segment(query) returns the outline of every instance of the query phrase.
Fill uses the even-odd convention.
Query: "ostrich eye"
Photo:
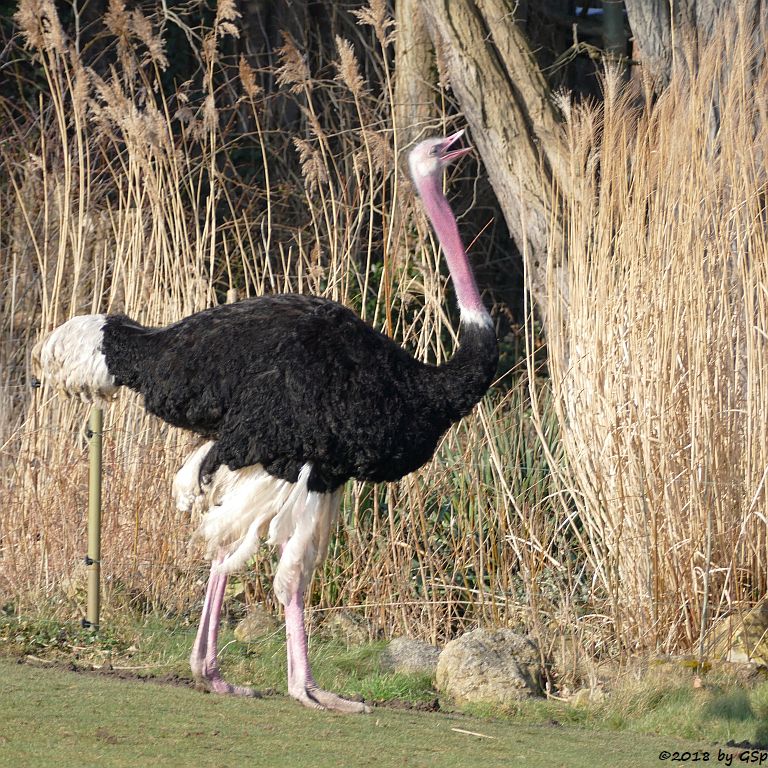
[[[431,156],[437,156],[439,147],[435,146],[430,149],[429,154]]]

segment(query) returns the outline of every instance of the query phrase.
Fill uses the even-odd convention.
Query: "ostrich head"
[[[471,151],[472,147],[465,147],[451,150],[451,148],[463,135],[465,131],[463,129],[452,135],[444,138],[434,138],[425,140],[419,143],[409,154],[409,161],[411,176],[418,186],[420,180],[437,177],[447,165]]]
[[[417,191],[443,250],[454,285],[463,323],[482,325],[489,332],[493,332],[492,321],[482,302],[469,262],[460,237],[455,217],[442,189],[442,171],[450,163],[468,153],[472,147],[450,149],[465,134],[463,130],[443,139],[429,139],[421,142],[410,152],[409,159],[411,175]]]

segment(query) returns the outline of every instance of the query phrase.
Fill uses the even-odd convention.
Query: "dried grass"
[[[310,589],[316,617],[342,606],[365,612],[376,632],[410,634],[438,642],[479,623],[507,624],[534,633],[561,675],[584,678],[592,661],[644,649],[679,651],[694,648],[717,616],[758,599],[766,591],[767,333],[765,206],[766,70],[742,35],[724,36],[695,75],[676,82],[653,106],[640,107],[633,93],[609,79],[604,109],[566,105],[573,197],[563,203],[568,249],[568,275],[549,322],[550,385],[538,378],[532,338],[527,371],[514,372],[445,438],[431,464],[399,483],[377,488],[350,484],[328,560]],[[236,32],[234,8],[220,4],[213,30],[197,30],[199,74],[170,94],[160,86],[165,54],[157,16],[140,20],[115,1],[110,7],[112,69],[88,70],[62,34],[40,35],[52,7],[22,2],[17,18],[47,77],[45,109],[32,99],[23,115],[1,122],[0,236],[7,245],[0,275],[6,288],[0,307],[0,588],[18,610],[38,609],[70,616],[82,609],[72,588],[82,570],[86,478],[83,407],[28,388],[30,351],[38,336],[77,312],[123,311],[148,324],[163,324],[220,301],[234,288],[243,296],[282,291],[314,292],[342,301],[424,359],[440,362],[450,355],[455,339],[437,247],[397,163],[391,112],[391,72],[382,49],[394,40],[384,4],[372,1],[360,20],[375,46],[377,83],[345,38],[319,67],[339,79],[318,79],[297,43],[286,37],[275,67],[264,73],[244,60],[228,64],[218,45]],[[191,439],[147,416],[129,392],[106,413],[103,564],[107,613],[131,606],[185,616],[199,606],[206,563],[187,543],[196,521],[178,517],[170,502],[170,481]],[[243,587],[252,598],[271,600],[272,555],[265,550]],[[290,103],[301,123],[295,138],[274,130],[269,106],[278,98]],[[230,158],[248,151],[258,171],[246,183]],[[739,58],[746,64],[728,78],[721,65]],[[264,85],[272,77],[282,86],[277,96]]]
[[[725,29],[694,72],[678,74],[668,90],[652,106],[640,107],[632,92],[608,75],[603,108],[585,107],[566,110],[574,199],[567,201],[568,272],[565,289],[554,304],[549,343],[552,386],[569,464],[562,480],[573,491],[578,515],[574,522],[596,576],[610,600],[609,614],[622,647],[670,652],[688,648],[707,653],[707,631],[718,617],[752,604],[768,591],[766,468],[768,464],[768,369],[766,284],[768,259],[765,206],[768,130],[765,103],[768,74],[761,52],[752,49],[748,32],[737,27]]]
[[[147,41],[158,20],[138,23],[120,3],[112,3],[109,21],[115,65],[98,73],[86,68],[71,48],[43,61],[52,108],[42,113],[28,105],[31,131],[1,145],[8,183],[0,186],[1,234],[10,244],[10,262],[0,267],[12,288],[2,303],[0,345],[3,394],[13,394],[0,423],[4,443],[0,513],[0,589],[20,611],[38,607],[67,617],[82,610],[74,585],[82,575],[87,477],[82,404],[57,401],[48,389],[29,391],[29,353],[37,337],[75,313],[123,311],[149,325],[163,324],[220,301],[233,288],[242,296],[285,291],[321,293],[351,306],[426,360],[445,360],[455,341],[446,295],[447,280],[429,229],[397,167],[389,100],[375,96],[349,42],[338,39],[339,81],[316,81],[298,44],[286,38],[273,73],[300,113],[304,131],[292,143],[270,132],[261,75],[243,59],[229,70],[214,46],[235,21],[220,8],[216,35],[203,34],[200,77],[167,95],[159,85],[162,43]],[[375,488],[351,484],[328,562],[312,584],[312,602],[319,615],[341,606],[355,607],[370,618],[375,632],[421,635],[437,642],[478,621],[530,623],[522,603],[531,597],[532,579],[553,567],[549,549],[554,536],[548,502],[549,472],[531,430],[519,431],[530,408],[524,382],[499,392],[447,437],[430,466],[399,484]],[[133,395],[125,391],[105,414],[104,527],[102,558],[107,613],[131,606],[183,616],[200,604],[206,562],[186,543],[197,522],[176,515],[170,497],[171,479],[192,438],[147,416]],[[245,585],[248,594],[271,601],[272,554],[265,550]],[[228,157],[251,144],[262,167],[254,183],[243,187]],[[390,46],[392,33],[381,3],[371,3],[372,35]],[[380,69],[385,84],[390,76],[385,61]],[[221,108],[236,101],[236,113]]]

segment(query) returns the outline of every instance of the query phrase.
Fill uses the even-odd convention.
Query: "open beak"
[[[471,146],[450,150],[450,147],[460,139],[465,134],[465,129],[463,129],[450,136],[446,137],[442,146],[441,159],[444,164],[450,163],[467,154],[472,150]]]

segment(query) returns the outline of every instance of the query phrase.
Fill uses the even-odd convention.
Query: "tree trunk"
[[[625,30],[624,13],[624,0],[603,0],[603,28],[602,32],[603,42],[603,47],[610,60],[619,63],[626,58],[627,39]]]
[[[437,114],[434,77],[434,51],[423,14],[421,0],[398,0],[395,7],[395,18],[397,26],[394,103],[394,114],[396,145],[399,152],[406,150],[420,138],[426,138],[425,126]]]
[[[709,41],[719,21],[725,16],[736,12],[738,3],[719,0],[625,0],[628,17],[639,55],[643,67],[657,84],[659,90],[669,83],[673,69],[683,62],[696,63],[699,49]],[[759,30],[759,24],[755,24],[762,12],[763,0],[743,0],[742,11],[745,19]]]
[[[558,113],[552,102],[547,84],[534,58],[527,40],[515,18],[515,0],[421,0],[434,45],[442,45],[452,88],[463,111],[512,235],[529,268],[529,284],[542,321],[547,324],[547,257],[550,238],[560,241],[560,224],[554,215],[551,186],[541,180],[548,177],[562,189],[566,183],[564,142],[561,138]]]

